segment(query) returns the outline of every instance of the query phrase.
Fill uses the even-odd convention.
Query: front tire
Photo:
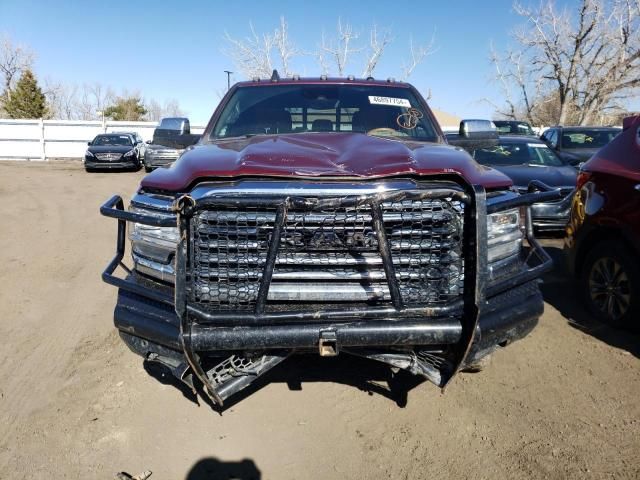
[[[582,296],[589,311],[598,319],[613,326],[640,330],[640,271],[638,265],[639,259],[630,252],[623,243],[615,241],[598,243],[587,255],[581,273],[580,283]]]

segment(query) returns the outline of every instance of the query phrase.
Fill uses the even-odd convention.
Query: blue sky
[[[274,30],[283,14],[289,25],[291,39],[306,51],[315,50],[323,30],[328,33],[334,31],[338,16],[349,23],[366,38],[370,24],[391,28],[394,39],[374,75],[382,78],[397,77],[411,36],[417,42],[428,42],[435,28],[438,50],[416,69],[409,80],[425,95],[431,89],[431,106],[464,117],[491,117],[493,108],[480,100],[487,96],[500,104],[500,93],[492,79],[493,70],[488,60],[490,43],[500,47],[509,42],[509,32],[522,21],[512,10],[512,0],[472,1],[370,1],[366,3],[328,0],[320,2],[290,1],[180,2],[172,1],[77,1],[0,0],[0,33],[7,33],[16,42],[29,45],[37,54],[35,69],[38,77],[69,83],[99,82],[116,90],[140,91],[143,96],[160,100],[175,98],[197,125],[207,121],[226,86],[225,70],[235,70],[231,60],[223,54],[225,29],[237,37],[248,34],[251,21],[259,33]],[[317,75],[321,71],[311,56],[293,62],[301,74]],[[352,63],[348,70],[357,76],[362,73],[361,61]],[[564,0],[571,7],[577,0]]]

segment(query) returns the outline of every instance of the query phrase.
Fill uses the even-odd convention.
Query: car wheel
[[[640,273],[638,258],[633,256],[621,242],[612,241],[605,243],[599,243],[588,253],[581,274],[581,289],[586,305],[591,313],[597,318],[611,325],[640,330]]]
[[[149,173],[153,171],[153,168],[149,166],[145,165],[145,172]]]

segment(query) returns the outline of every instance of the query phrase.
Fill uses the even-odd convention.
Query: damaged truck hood
[[[146,176],[140,184],[144,188],[171,191],[186,191],[194,182],[203,179],[250,177],[320,178],[325,177],[370,179],[402,175],[427,175],[452,174],[461,176],[469,184],[481,185],[487,188],[504,188],[511,185],[511,180],[498,171],[479,165],[463,150],[449,145],[373,137],[362,133],[297,133],[299,134],[258,135],[245,138],[223,139],[210,143],[197,145],[187,152],[169,169],[159,169]]]

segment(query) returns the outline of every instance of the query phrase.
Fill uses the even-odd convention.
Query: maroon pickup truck
[[[147,360],[161,363],[192,388],[200,384],[217,405],[293,354],[308,353],[331,356],[341,353],[373,359],[423,376],[443,388],[459,370],[475,366],[483,357],[532,331],[544,309],[537,279],[552,263],[534,237],[528,205],[560,196],[534,181],[527,194],[518,193],[503,174],[478,164],[462,149],[448,144],[424,99],[410,84],[387,81],[315,78],[279,79],[276,74],[271,80],[237,83],[220,102],[198,145],[183,154],[172,168],[157,170],[145,177],[127,209],[118,195],[103,204],[101,214],[118,219],[117,252],[102,277],[120,290],[113,320],[127,346]],[[477,121],[461,125],[461,137],[477,138]],[[127,230],[131,246],[133,268],[124,265]]]

